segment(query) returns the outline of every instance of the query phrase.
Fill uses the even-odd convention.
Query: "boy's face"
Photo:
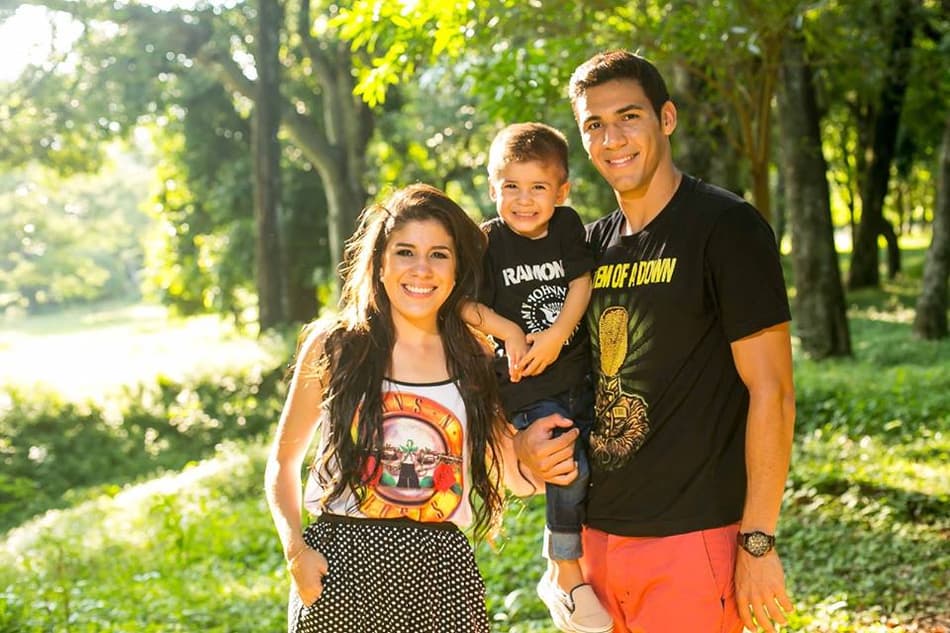
[[[507,226],[516,233],[530,239],[538,239],[547,235],[548,224],[554,213],[555,206],[564,202],[570,190],[570,184],[562,181],[562,171],[555,166],[536,161],[511,162],[490,177],[490,197],[496,204],[497,212]]]

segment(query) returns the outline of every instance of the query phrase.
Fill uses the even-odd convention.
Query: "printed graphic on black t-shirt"
[[[564,264],[561,258],[553,261],[530,265],[517,265],[501,269],[501,279],[506,288],[515,295],[524,295],[520,307],[520,321],[526,333],[535,333],[545,331],[553,325],[563,307],[567,293]],[[535,286],[525,295],[515,287],[524,284]],[[578,328],[576,328],[564,345],[569,346]],[[544,283],[538,286],[538,282],[554,282],[558,285]]]
[[[599,375],[596,387],[595,412],[598,423],[592,432],[590,444],[592,461],[607,471],[619,468],[640,448],[651,428],[646,401],[635,388],[635,379],[632,372],[642,356],[650,351],[654,340],[650,334],[652,322],[651,311],[640,305],[642,296],[632,292],[626,304],[609,306],[593,305],[589,311],[590,315],[599,314],[598,318],[589,323],[594,357],[599,359]],[[592,284],[595,300],[603,303],[603,293],[612,290],[624,291],[649,284],[670,284],[675,276],[677,257],[661,257],[602,264],[594,270]]]
[[[521,311],[522,318],[530,332],[540,332],[550,328],[554,323],[561,310],[566,299],[566,290],[562,287],[544,285],[537,288],[528,295],[522,304]],[[570,338],[563,344],[568,345]]]
[[[531,239],[517,234],[507,227],[500,218],[495,218],[482,225],[489,239],[482,288],[478,299],[502,316],[514,322],[527,334],[545,331],[552,326],[562,310],[571,281],[590,272],[594,262],[586,243],[584,226],[576,212],[568,207],[557,207],[548,225],[547,235],[540,239]],[[519,383],[511,383],[508,378],[504,344],[497,340],[498,372],[503,403],[510,414],[538,400],[556,395],[580,383],[590,371],[588,337],[582,318],[562,347],[559,357],[539,375],[524,377]]]

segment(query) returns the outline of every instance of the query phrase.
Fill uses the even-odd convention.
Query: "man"
[[[620,208],[587,227],[596,262],[588,315],[596,388],[595,422],[591,437],[591,479],[582,564],[586,578],[614,618],[614,632],[693,633],[764,629],[772,633],[792,608],[774,538],[791,451],[794,411],[788,302],[773,233],[757,211],[741,198],[681,172],[672,161],[670,137],[677,125],[677,112],[659,72],[647,60],[622,50],[598,54],[576,69],[569,84],[572,105],[586,152],[615,193]],[[560,485],[575,476],[570,450],[576,430],[552,438],[552,430],[569,424],[558,416],[548,416],[520,433],[515,441],[520,459],[541,478]]]

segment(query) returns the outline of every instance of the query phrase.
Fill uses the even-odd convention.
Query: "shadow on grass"
[[[850,480],[843,475],[839,477],[829,477],[808,481],[807,485],[813,494],[839,498],[845,497],[862,499],[863,503],[872,502],[887,510],[896,521],[933,526],[945,523],[950,515],[950,495],[932,495],[899,487],[867,482]],[[807,499],[799,499],[795,502],[799,505],[812,503]]]
[[[867,498],[855,505],[850,489],[840,497],[822,494],[798,500],[785,507],[780,534],[782,556],[791,590],[799,604],[819,605],[842,600],[850,611],[876,613],[907,624],[916,621],[936,621],[947,616],[946,605],[950,603],[950,589],[942,581],[950,567],[950,553],[946,547],[946,520],[943,527],[919,526],[894,520],[889,514],[890,504]],[[802,622],[807,622],[810,614],[806,611]],[[864,630],[858,628],[829,630]]]
[[[214,458],[184,472],[129,488],[114,498],[99,498],[13,533],[0,555],[13,554],[0,571],[0,631],[37,632],[54,630],[176,632],[209,631],[232,632],[278,631],[285,627],[285,596],[289,586],[277,538],[264,507],[261,485],[266,447],[265,442],[241,442],[228,445]]]

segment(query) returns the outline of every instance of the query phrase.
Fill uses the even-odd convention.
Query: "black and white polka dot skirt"
[[[310,607],[305,607],[296,592],[291,588],[288,615],[288,633],[487,633],[489,629],[485,603],[485,588],[467,537],[452,523],[428,524],[405,520],[356,519],[324,514],[304,531],[304,541],[326,557],[329,567],[320,598]]]

